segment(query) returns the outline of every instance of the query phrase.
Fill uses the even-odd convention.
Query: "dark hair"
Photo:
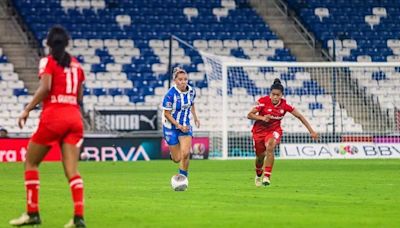
[[[47,39],[47,44],[50,48],[50,53],[60,66],[65,67],[69,67],[71,62],[71,57],[65,50],[68,45],[69,40],[69,36],[67,32],[62,26],[58,25],[56,25],[51,28],[48,34]]]
[[[279,90],[283,93],[284,92],[284,88],[282,84],[281,83],[280,79],[276,78],[273,83],[271,87],[271,90],[275,89]]]

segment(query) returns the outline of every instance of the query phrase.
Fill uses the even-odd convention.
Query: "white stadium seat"
[[[380,23],[380,17],[375,15],[368,15],[366,16],[365,17],[365,22],[370,25],[371,29],[373,29],[375,25],[379,25]]]
[[[98,103],[103,104],[112,104],[114,101],[113,96],[107,95],[102,95],[98,97]]]
[[[269,46],[269,47],[278,49],[282,49],[284,48],[284,44],[282,40],[269,40],[268,44]]]
[[[117,88],[133,88],[133,84],[132,81],[127,80],[125,81],[117,81]]]
[[[123,72],[113,72],[111,73],[110,74],[111,80],[122,81],[127,80],[127,74]]]
[[[24,88],[24,82],[20,80],[16,81],[8,81],[8,87],[14,89],[20,89]]]
[[[381,17],[387,17],[387,13],[386,8],[382,7],[374,7],[372,10],[373,15],[375,15]]]
[[[74,39],[73,42],[73,46],[76,47],[88,47],[89,45],[88,40],[86,39]]]
[[[163,48],[164,46],[164,42],[163,40],[159,40],[153,39],[149,41],[149,46],[153,48]]]
[[[231,49],[236,48],[238,47],[238,42],[235,40],[224,40],[223,42],[223,46],[227,48],[233,48]]]
[[[77,9],[81,12],[83,12],[84,9],[90,9],[91,7],[90,1],[84,0],[76,0],[75,4]]]
[[[193,42],[193,46],[197,48],[198,49],[204,49],[208,48],[208,44],[207,40],[194,40]]]
[[[92,7],[94,11],[97,12],[98,10],[105,9],[106,5],[104,0],[91,0],[91,9]]]
[[[227,17],[229,13],[229,9],[227,8],[213,8],[212,13],[213,11],[213,13],[217,18],[218,21],[220,21],[222,17]]]
[[[122,70],[122,65],[117,63],[110,63],[106,64],[106,71],[111,72],[121,72]]]
[[[7,72],[5,73],[9,72],[12,73],[10,72],[14,72],[14,67],[12,63],[0,63],[0,72]]]
[[[114,59],[115,63],[122,64],[131,64],[132,62],[132,57],[130,56],[114,56]]]
[[[329,9],[327,8],[321,7],[317,7],[319,8],[315,8],[314,13],[317,17],[318,16],[321,22],[323,21],[323,18],[328,17],[330,16],[329,11]]]
[[[90,47],[96,48],[98,49],[103,48],[104,44],[103,40],[101,39],[90,39],[88,44],[89,44]]]
[[[253,43],[254,47],[259,48],[266,48],[270,47],[268,45],[268,41],[266,40],[254,40]]]
[[[62,0],[61,2],[61,6],[64,10],[66,12],[71,9],[75,9],[76,5],[74,0]]]
[[[197,8],[187,7],[188,8],[184,8],[183,12],[186,16],[187,17],[189,22],[191,21],[191,18],[196,17],[199,15],[198,9]]]
[[[2,73],[1,75],[1,79],[7,81],[14,81],[19,80],[18,75],[17,73],[12,72],[8,72],[6,73]]]
[[[120,40],[119,41],[119,46],[122,47],[127,47],[129,48],[134,47],[134,41],[130,39],[122,39]]]
[[[116,39],[105,39],[104,42],[104,46],[108,48],[112,48],[119,47],[119,41]]]
[[[221,0],[221,6],[228,9],[232,10],[236,8],[236,4],[234,0]]]
[[[128,15],[117,15],[116,17],[116,21],[120,27],[122,30],[124,26],[128,26],[131,25],[131,17]]]
[[[124,104],[129,104],[130,102],[129,97],[125,95],[117,95],[115,96],[114,97],[114,103],[121,105]]]

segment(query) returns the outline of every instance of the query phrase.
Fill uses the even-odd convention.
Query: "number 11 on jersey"
[[[75,94],[77,93],[78,85],[78,70],[76,67],[72,67],[72,71],[71,68],[66,68],[65,67],[64,72],[66,76],[66,93],[69,94]]]

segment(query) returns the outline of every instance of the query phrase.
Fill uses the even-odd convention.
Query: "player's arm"
[[[299,119],[302,123],[308,130],[312,138],[316,140],[319,137],[317,132],[315,132],[313,128],[311,126],[307,119],[296,109],[295,109],[290,113],[294,116]]]
[[[268,122],[270,120],[270,116],[268,115],[264,116],[258,115],[259,111],[259,110],[256,105],[255,107],[253,107],[249,113],[248,112],[247,118],[251,120],[256,120],[256,121],[258,120]]]
[[[183,132],[188,132],[189,128],[186,126],[184,126],[178,123],[173,117],[171,113],[171,110],[168,110],[164,109],[164,115],[167,120],[175,126],[177,126],[175,127]]]
[[[47,96],[51,89],[52,78],[50,74],[44,74],[41,76],[39,88],[36,91],[32,99],[21,114],[18,120],[19,127],[21,128],[25,125],[26,120],[29,116],[29,112],[35,108],[39,103],[43,101],[43,99]]]
[[[200,128],[200,122],[198,118],[196,113],[195,104],[192,104],[191,111],[192,115],[194,119],[195,124],[197,128]]]

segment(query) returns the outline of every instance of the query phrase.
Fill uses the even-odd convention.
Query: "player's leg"
[[[80,148],[83,142],[83,124],[79,113],[75,112],[71,112],[71,116],[70,120],[68,133],[66,134],[62,140],[62,161],[64,169],[64,172],[69,184],[73,202],[74,208],[74,216],[72,220],[67,224],[63,227],[85,227],[84,216],[84,184],[82,179],[78,170],[78,165],[80,153]]]
[[[83,181],[78,170],[79,150],[79,146],[67,143],[62,143],[62,159],[64,170],[65,175],[68,180],[70,187],[71,192],[74,205],[74,217],[73,221],[71,220],[69,224],[65,225],[65,227],[86,227],[83,218],[84,202],[84,198],[83,196],[84,192],[84,188]]]
[[[265,163],[264,172],[263,184],[266,186],[270,184],[270,179],[272,172],[273,167],[275,158],[274,151],[277,144],[279,143],[280,139],[280,134],[276,132],[273,132],[273,134],[266,137],[265,144],[266,149],[265,153],[266,157]]]
[[[38,144],[30,141],[28,147],[26,155],[25,166],[25,172],[24,179],[25,177],[26,200],[26,213],[22,214],[19,218],[14,219],[10,221],[11,225],[19,226],[28,225],[34,225],[41,224],[39,213],[39,189],[40,185],[38,168],[41,162],[49,151],[50,147],[45,145]]]
[[[180,166],[179,169],[179,173],[187,177],[188,176],[188,172],[190,156],[190,151],[192,143],[192,136],[188,135],[183,135],[179,137],[181,156]]]
[[[255,150],[256,157],[255,162],[255,170],[256,174],[255,179],[255,185],[258,187],[262,185],[262,181],[263,167],[264,164],[266,147],[265,148],[264,138],[256,135],[253,135],[254,146]]]
[[[171,160],[175,162],[175,163],[179,163],[181,161],[181,157],[180,146],[178,138],[178,131],[180,130],[169,129],[165,127],[163,127],[163,135],[168,145],[170,153]]]

